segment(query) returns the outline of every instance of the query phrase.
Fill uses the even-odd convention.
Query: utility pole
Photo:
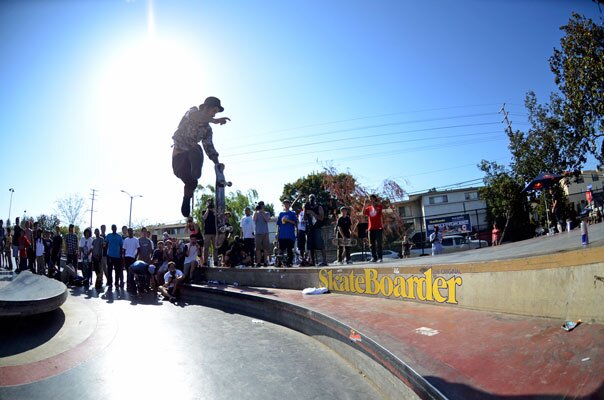
[[[94,189],[91,189],[92,193],[91,194],[91,198],[92,202],[90,212],[91,212],[90,221],[90,225],[91,233],[92,235],[93,219],[94,205],[95,195],[98,190]]]
[[[508,113],[505,109],[505,104],[504,102],[501,108],[500,107],[499,113],[504,115],[504,119],[500,122],[504,123],[505,122],[507,126],[506,127],[505,129],[507,134],[510,135],[512,134],[512,122],[508,117]]]

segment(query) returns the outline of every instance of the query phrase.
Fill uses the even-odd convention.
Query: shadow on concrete
[[[550,400],[571,398],[577,400],[604,399],[604,384],[600,385],[597,390],[590,394],[585,396],[578,396],[571,393],[566,394],[538,395],[525,394],[519,395],[497,395],[482,391],[466,384],[456,383],[450,382],[441,378],[433,376],[425,376],[426,380],[446,395],[449,400],[470,400],[474,399],[487,400],[517,400],[521,399],[534,400]],[[575,393],[582,389],[577,385]]]
[[[61,308],[49,312],[30,316],[14,317],[7,317],[2,319],[2,329],[0,329],[0,358],[14,355],[22,353],[37,347],[45,343],[54,337],[64,325],[65,321],[65,314]]]

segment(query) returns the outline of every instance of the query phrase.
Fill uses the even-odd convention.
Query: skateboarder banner
[[[459,215],[437,218],[426,219],[426,228],[428,236],[434,232],[434,226],[438,225],[440,231],[443,235],[452,234],[464,234],[472,232],[472,227],[469,214],[462,214]]]

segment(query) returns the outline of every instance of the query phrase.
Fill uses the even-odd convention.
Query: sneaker
[[[383,259],[379,259],[378,258],[377,263],[382,263],[383,261]]]
[[[176,298],[175,297],[171,297],[169,300],[169,302],[174,304],[176,302]]]
[[[350,260],[349,260],[345,263],[349,265],[352,264],[354,263]]]
[[[319,266],[327,266],[329,265],[325,262],[323,262],[318,265]]]
[[[190,210],[191,204],[191,197],[184,196],[183,199],[183,201],[181,207],[181,211],[182,215],[186,218],[190,216],[191,208]]]
[[[373,258],[372,257],[371,262],[377,262],[377,259]]]

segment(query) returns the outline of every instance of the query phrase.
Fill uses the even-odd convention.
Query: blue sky
[[[575,10],[599,21],[600,11],[592,1],[515,0],[461,1],[257,1],[58,1],[0,1],[0,127],[4,168],[0,172],[4,195],[0,195],[0,217],[7,219],[11,187],[15,189],[11,216],[53,213],[57,200],[75,192],[88,200],[91,188],[98,189],[93,225],[128,223],[129,199],[121,190],[144,196],[134,200],[132,221],[145,224],[178,221],[183,184],[171,174],[171,137],[185,111],[211,94],[220,98],[232,123],[214,128],[215,143],[234,189],[245,191],[254,187],[264,201],[277,202],[284,185],[328,165],[353,173],[365,186],[376,187],[385,179],[394,179],[410,193],[482,178],[476,166],[482,158],[507,164],[509,155],[499,109],[505,101],[515,128],[526,129],[525,92],[534,90],[543,102],[555,87],[547,61],[562,34],[559,29]],[[211,162],[206,159],[201,184],[215,181]]]

